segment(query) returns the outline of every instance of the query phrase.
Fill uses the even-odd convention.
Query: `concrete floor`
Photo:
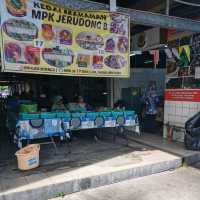
[[[129,135],[129,139],[132,141],[134,141],[149,147],[158,149],[171,154],[182,157],[186,163],[190,165],[199,161],[200,163],[200,151],[195,151],[187,150],[184,145],[184,143],[176,142],[170,142],[163,138],[163,137],[156,134],[143,133],[141,136],[134,135],[134,138],[130,133]]]
[[[190,167],[186,168],[185,166],[181,168],[174,171],[169,171],[158,174],[153,175],[139,178],[110,185],[101,187],[72,194],[68,195],[64,198],[57,198],[53,200],[106,200],[110,199],[117,200],[200,200],[200,170],[195,168]],[[197,168],[200,167],[200,163],[199,166],[197,164]]]
[[[44,200],[51,197],[55,197],[57,193],[62,192],[67,194],[87,189],[105,185],[129,179],[148,175],[180,167],[182,164],[182,160],[180,157],[172,155],[156,149],[132,142],[129,143],[129,147],[126,146],[126,142],[121,139],[117,139],[116,143],[113,143],[112,138],[106,137],[105,140],[96,142],[88,138],[77,139],[72,142],[72,153],[68,155],[66,146],[59,147],[59,154],[55,155],[54,149],[50,146],[42,146],[40,155],[41,161],[41,165],[39,168],[25,172],[22,172],[17,169],[16,160],[9,160],[1,165],[0,166],[0,200],[12,200],[16,199],[25,200]]]
[[[145,134],[139,137],[135,135],[129,135],[130,140],[128,148],[126,145],[126,141],[118,137],[116,143],[113,143],[112,136],[105,132],[103,140],[95,142],[91,136],[86,137],[84,134],[78,138],[74,139],[71,145],[72,149],[72,153],[68,155],[68,149],[66,145],[59,146],[59,153],[55,156],[55,150],[49,145],[41,147],[40,158],[40,167],[36,169],[25,172],[22,172],[17,169],[17,163],[14,155],[15,149],[8,148],[10,144],[3,143],[2,152],[0,156],[0,200],[12,200],[16,199],[25,200],[43,200],[54,197],[59,193],[63,193],[68,194],[95,187],[107,185],[130,179],[149,175],[181,167],[183,158],[187,157],[198,160],[200,156],[199,152],[186,151],[183,145],[175,143],[169,143],[158,136]],[[137,139],[137,143],[133,141]]]

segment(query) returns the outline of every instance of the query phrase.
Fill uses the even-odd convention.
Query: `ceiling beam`
[[[131,22],[137,24],[166,28],[171,28],[184,31],[200,32],[200,21],[197,21],[189,19],[183,18],[164,15],[150,12],[120,7],[117,7],[117,11],[128,14],[130,16]],[[109,10],[109,5],[107,4],[98,3],[89,1],[75,0],[49,0],[55,3],[60,4],[60,5],[69,7],[77,9],[81,9],[106,10],[104,9]]]
[[[175,29],[183,31],[185,31],[200,32],[200,21],[197,21],[189,19],[171,16],[164,15],[160,14],[143,11],[136,10],[123,8],[118,8],[117,10],[121,12],[126,13],[130,15],[131,21],[133,21],[133,23],[144,25],[152,26],[157,27]]]
[[[115,12],[117,8],[117,5],[116,0],[110,0],[110,10],[111,12]]]
[[[147,11],[151,10],[155,8],[158,10],[158,8],[162,7],[163,2],[165,5],[165,1],[161,0],[153,0],[149,1],[143,0],[139,0],[138,2],[134,3],[134,2],[130,4],[132,6],[128,7],[134,9],[138,10],[142,10]]]

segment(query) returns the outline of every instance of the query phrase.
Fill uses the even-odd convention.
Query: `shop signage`
[[[3,66],[3,71],[8,72],[31,73],[60,75],[79,76],[108,77],[129,77],[129,56],[130,52],[129,31],[129,16],[119,13],[104,11],[96,11],[74,10],[35,0],[2,0],[0,9],[1,17],[1,27],[2,41],[1,45]]]
[[[165,93],[165,100],[168,101],[177,101],[194,102],[200,102],[200,89],[169,89],[171,90],[166,90]]]

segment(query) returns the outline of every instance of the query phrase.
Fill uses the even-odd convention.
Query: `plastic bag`
[[[185,123],[185,127],[186,133],[184,141],[186,148],[190,150],[200,150],[200,112],[199,112],[192,117]]]

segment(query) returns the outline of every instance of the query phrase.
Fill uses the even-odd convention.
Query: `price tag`
[[[38,39],[34,40],[34,47],[40,48],[44,47],[44,41],[42,40],[36,40]]]

